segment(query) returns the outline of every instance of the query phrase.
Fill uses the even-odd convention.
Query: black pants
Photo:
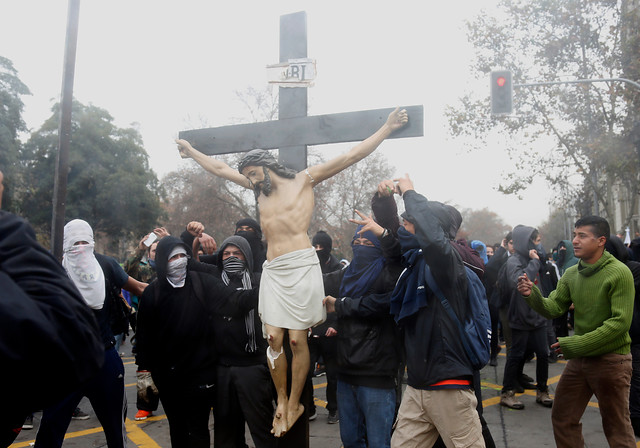
[[[154,376],[154,381],[158,389],[160,398],[169,423],[171,447],[210,448],[209,419],[215,400],[214,377],[210,384],[190,385],[187,378],[180,380],[173,378],[158,378]]]
[[[49,448],[62,446],[65,434],[71,420],[73,412],[84,395],[88,398],[103,428],[109,448],[125,447],[126,438],[125,421],[127,405],[124,389],[124,366],[116,350],[113,347],[105,351],[105,362],[97,375],[85,386],[70,395],[55,405],[44,410],[40,426],[36,438],[35,446]]]
[[[499,311],[499,307],[489,304],[490,315],[491,323],[491,332],[490,353],[490,357],[493,358],[497,357],[498,353],[499,339],[499,324],[500,320]]]
[[[548,363],[549,347],[547,343],[547,330],[546,325],[532,330],[520,330],[512,328],[512,345],[511,350],[508,354],[504,372],[503,390],[515,390],[521,373],[521,367],[524,363],[525,355],[528,346],[536,353],[536,375],[537,389],[543,391],[547,391],[548,369]]]
[[[216,395],[216,400],[214,408],[214,447],[219,448],[236,448],[245,447],[245,420],[248,426],[256,448],[273,448],[277,446],[277,440],[271,433],[274,409],[274,391],[270,373],[266,364],[247,366],[227,366],[219,365],[217,370]]]
[[[325,366],[327,382],[326,394],[327,400],[327,405],[326,409],[331,413],[335,413],[338,409],[337,402],[337,337],[320,337],[318,338],[312,337],[308,339],[310,355],[310,367],[307,381],[307,385],[311,386],[312,391],[312,379],[314,367],[318,359],[322,356]],[[315,407],[312,395],[311,402],[307,405],[312,415]]]

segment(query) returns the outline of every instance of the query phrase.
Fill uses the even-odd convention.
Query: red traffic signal
[[[500,71],[493,71],[490,76],[491,78],[490,86],[491,92],[491,113],[495,115],[500,114],[512,114],[512,76],[510,70],[502,70]]]

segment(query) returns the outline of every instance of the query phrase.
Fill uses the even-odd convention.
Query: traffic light
[[[501,70],[499,71],[492,71],[490,77],[491,83],[490,87],[491,95],[491,114],[512,114],[512,78],[511,71],[507,70]]]

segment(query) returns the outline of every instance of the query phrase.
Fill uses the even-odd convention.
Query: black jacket
[[[183,245],[189,255],[192,251],[177,238],[167,236],[157,246],[156,261],[158,278],[146,288],[141,299],[138,314],[137,343],[137,353],[136,360],[140,370],[150,370],[156,382],[160,385],[164,381],[181,381],[188,385],[214,384],[215,380],[215,370],[217,359],[215,335],[213,326],[214,314],[240,316],[257,305],[257,290],[239,291],[234,288],[225,286],[221,280],[205,272],[198,272],[189,268],[185,284],[182,288],[173,288],[166,280],[168,256],[176,245]]]
[[[460,339],[458,327],[449,318],[439,299],[427,287],[427,305],[403,321],[404,342],[409,386],[418,389],[425,389],[434,384],[444,380],[462,378],[472,379],[473,371]],[[450,234],[456,235],[453,228],[460,225],[452,220],[443,204],[430,201],[414,191],[406,191],[403,196],[407,213],[415,220],[416,236],[423,251],[423,255],[439,288],[448,299],[459,320],[463,321],[468,308],[466,271],[459,253],[453,246]]]
[[[262,323],[258,314],[257,305],[240,316],[234,315],[215,313],[213,319],[216,347],[220,364],[228,366],[244,366],[260,364],[266,364],[266,350],[269,345],[263,336]],[[219,256],[217,266],[214,270],[214,275],[221,280],[223,266],[222,255],[225,249],[230,243],[240,248],[244,255],[249,272],[253,272],[253,258],[250,246],[246,239],[240,236],[233,236],[226,239],[220,247],[218,252]],[[240,278],[231,277],[229,286],[241,290],[243,286]],[[260,273],[252,273],[251,280],[253,289],[258,290],[259,286]],[[248,334],[247,327],[248,322],[253,322],[253,338]],[[251,343],[255,340],[255,346]]]
[[[397,208],[393,199],[379,198],[375,195],[373,200],[376,220],[381,225],[391,231],[388,235],[380,240],[385,262],[382,272],[364,297],[339,297],[340,286],[345,270],[341,270],[324,276],[325,280],[325,292],[337,298],[336,307],[338,339],[337,352],[338,375],[341,380],[351,384],[371,387],[394,388],[401,357],[401,346],[398,329],[389,311],[390,297],[402,269],[400,245],[394,235],[397,228]]]
[[[98,327],[92,312],[59,262],[37,242],[33,229],[22,219],[10,213],[0,211],[0,365],[3,369],[0,393],[3,404],[0,414],[0,424],[2,428],[17,416],[23,420],[27,413],[50,406],[79,387],[96,373],[104,361],[104,346],[100,338]]]
[[[542,327],[546,325],[547,319],[532,309],[521,296],[517,289],[517,285],[518,277],[522,275],[526,272],[529,279],[540,286],[542,265],[539,259],[529,258],[529,250],[533,248],[529,242],[532,234],[535,228],[519,225],[514,228],[512,233],[515,252],[507,261],[506,268],[508,287],[511,292],[511,297],[508,314],[509,322],[511,328],[521,330],[531,330]]]

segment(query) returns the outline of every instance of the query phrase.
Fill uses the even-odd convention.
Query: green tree
[[[479,210],[464,209],[460,212],[463,216],[463,221],[458,236],[463,237],[469,240],[479,240],[483,242],[488,246],[501,242],[505,235],[511,230],[511,226],[505,224],[501,217],[487,208]]]
[[[19,162],[21,155],[22,145],[18,137],[19,133],[28,131],[22,116],[24,105],[20,97],[31,93],[25,84],[20,80],[12,62],[8,59],[0,56],[0,169],[3,173],[5,188],[2,202],[4,207],[14,212],[18,211],[19,205],[15,199],[17,188],[20,184],[20,177]]]
[[[96,234],[103,233],[113,241],[124,237],[135,236],[155,226],[161,213],[160,200],[163,194],[155,174],[149,167],[148,156],[144,150],[140,134],[133,128],[124,129],[116,127],[110,114],[105,110],[92,105],[86,106],[74,101],[72,115],[72,138],[70,148],[68,182],[65,214],[67,219],[80,218],[90,223]],[[25,146],[26,177],[28,188],[23,201],[23,213],[41,233],[49,233],[51,223],[52,196],[58,140],[59,104],[52,108],[53,115],[35,132]]]
[[[199,221],[205,225],[205,232],[213,237],[219,243],[235,232],[235,223],[240,219],[248,217],[256,218],[256,206],[253,193],[246,189],[219,177],[211,175],[194,162],[185,167],[169,173],[163,177],[162,181],[167,193],[164,209],[168,218],[165,225],[172,234],[179,235],[190,221]],[[232,156],[227,155],[216,157],[233,167],[237,166],[238,155]]]
[[[355,212],[356,209],[366,214],[371,214],[371,200],[376,191],[380,181],[392,178],[395,170],[380,152],[375,152],[362,160],[329,179],[324,181],[314,188],[315,200],[315,206],[309,231],[311,237],[319,230],[324,230],[333,238],[333,250],[338,256],[352,258],[351,243],[357,225],[348,221],[349,217],[359,219]],[[319,154],[311,157],[310,164],[320,163],[323,159]]]
[[[453,135],[473,137],[470,147],[481,150],[491,138],[499,138],[514,163],[514,169],[499,188],[506,193],[516,193],[528,187],[534,178],[543,179],[556,193],[558,204],[565,208],[575,208],[578,214],[593,213],[597,208],[604,217],[613,218],[614,202],[621,199],[612,195],[614,187],[620,187],[619,196],[633,203],[626,220],[636,213],[638,188],[638,156],[626,135],[629,124],[632,94],[626,85],[618,82],[552,86],[541,88],[517,88],[514,93],[515,115],[507,117],[489,117],[489,99],[468,94],[463,97],[459,106],[450,108],[447,112]],[[591,78],[614,78],[622,75],[621,37],[621,15],[618,2],[614,0],[502,0],[498,8],[505,16],[497,18],[483,13],[468,25],[468,35],[477,52],[471,70],[477,77],[487,79],[490,71],[499,68],[512,69],[515,84],[536,81],[558,81]]]
[[[556,209],[551,213],[549,217],[538,229],[542,237],[542,243],[548,253],[562,240],[572,240],[573,223],[571,217],[567,216],[566,210]]]

